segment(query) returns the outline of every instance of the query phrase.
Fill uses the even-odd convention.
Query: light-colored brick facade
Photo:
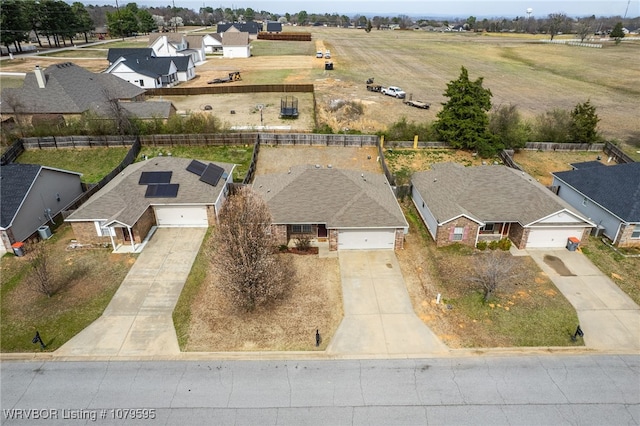
[[[328,229],[329,243],[329,250],[332,251],[336,251],[338,248],[338,230],[336,229]]]
[[[628,224],[626,225],[622,225],[616,242],[614,243],[619,247],[640,247],[640,239],[632,239],[631,236],[635,229],[636,224]]]
[[[98,236],[95,224],[94,222],[71,222],[71,226],[76,240],[82,244],[111,244],[111,240],[109,236]]]
[[[288,243],[287,225],[277,225],[271,224],[271,233],[274,240],[274,243],[276,246],[287,245]]]
[[[404,239],[404,230],[401,228],[395,230],[395,242],[394,247],[396,250],[403,249]]]

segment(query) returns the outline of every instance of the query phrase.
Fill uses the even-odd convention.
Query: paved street
[[[519,425],[568,424],[617,425],[640,424],[640,357],[631,355],[543,356],[442,358],[385,360],[294,361],[70,362],[3,362],[1,372],[2,424],[21,424],[164,424],[341,425],[464,424]],[[155,420],[125,421],[119,419],[130,408],[154,409]],[[45,421],[8,420],[8,416],[25,415],[31,410],[46,410],[47,416],[59,418]],[[71,413],[85,417],[80,420],[68,419]],[[95,423],[89,416],[97,416]]]

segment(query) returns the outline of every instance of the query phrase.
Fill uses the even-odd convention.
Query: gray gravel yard
[[[335,168],[358,170],[382,173],[382,169],[377,159],[377,147],[333,147],[311,146],[261,146],[256,174],[285,173],[291,166],[308,164],[326,167],[330,164]]]

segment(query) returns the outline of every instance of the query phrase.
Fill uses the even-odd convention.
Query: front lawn
[[[36,149],[24,151],[15,162],[26,164],[37,164],[82,173],[81,180],[86,183],[97,183],[120,164],[130,149],[126,147],[117,147],[105,148],[100,147],[96,148],[72,149],[54,149],[40,150]]]
[[[410,225],[410,233],[406,236],[405,249],[397,253],[405,280],[417,315],[451,348],[470,347],[568,346],[584,344],[580,340],[575,344],[570,337],[578,323],[577,314],[572,306],[529,256],[513,257],[515,278],[501,287],[489,302],[484,302],[482,291],[469,281],[472,259],[479,252],[467,247],[459,246],[437,249],[412,204],[405,202],[403,208]],[[441,302],[436,304],[437,294],[441,294]]]
[[[589,239],[580,243],[580,249],[591,261],[595,265],[607,276],[613,280],[621,289],[633,299],[635,303],[640,305],[640,257],[626,257],[622,254],[636,255],[640,255],[640,249],[620,249],[616,251],[612,248],[603,242],[601,238],[595,237],[589,237]]]
[[[0,352],[24,352],[41,351],[40,346],[32,343],[36,329],[40,334],[49,352],[55,350],[90,324],[101,315],[135,260],[135,256],[125,254],[115,255],[108,249],[66,249],[73,236],[70,226],[64,225],[56,230],[52,238],[45,242],[50,254],[53,267],[50,274],[62,285],[61,289],[50,298],[43,294],[35,291],[29,281],[32,270],[29,253],[20,258],[8,253],[0,261],[1,278],[0,297]]]

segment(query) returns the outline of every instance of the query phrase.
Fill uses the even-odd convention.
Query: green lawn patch
[[[61,51],[54,52],[42,54],[41,56],[53,57],[74,58],[80,58],[85,59],[90,58],[99,59],[103,59],[107,60],[107,49],[68,49]],[[78,65],[83,65],[79,61]],[[105,61],[105,67],[107,64]]]
[[[420,318],[428,318],[427,324],[451,346],[470,347],[569,346],[582,345],[582,341],[573,342],[570,338],[579,322],[574,308],[530,257],[508,257],[513,263],[515,277],[502,285],[488,302],[484,302],[484,293],[468,279],[474,274],[473,263],[479,252],[467,246],[455,245],[438,249],[421,220],[413,204],[405,201],[403,208],[410,225],[410,231],[404,253],[398,253],[408,287],[417,282],[422,282],[422,292],[410,291],[414,306]],[[429,298],[441,293],[441,303],[437,304]],[[428,278],[414,276],[427,272]],[[428,288],[423,284],[428,281]]]
[[[204,284],[209,266],[209,254],[205,248],[209,246],[209,240],[211,237],[213,228],[209,228],[204,238],[199,252],[193,264],[190,272],[173,312],[173,319],[178,341],[181,351],[185,351],[189,336],[189,328],[192,314],[191,311],[195,297],[200,293],[202,285]]]
[[[615,282],[635,303],[640,305],[640,257],[626,257],[622,254],[635,255],[640,255],[640,249],[634,248],[615,250],[603,242],[601,238],[595,237],[590,237],[586,240],[581,242],[580,246],[582,253],[586,255],[596,267]]]
[[[50,150],[28,150],[22,153],[15,162],[27,164],[36,164],[83,173],[81,180],[86,183],[97,183],[121,163],[130,148],[124,147],[115,147],[111,148],[62,149]]]
[[[113,255],[109,249],[83,249],[67,250],[66,248],[73,235],[69,226],[63,225],[56,231],[51,239],[45,242],[50,254],[53,267],[52,276],[62,284],[61,289],[50,298],[34,290],[29,281],[32,269],[28,252],[23,258],[7,254],[0,260],[1,278],[0,297],[0,352],[26,352],[41,351],[40,346],[32,343],[35,331],[39,332],[46,346],[46,351],[54,351],[100,316],[108,304],[135,260],[135,255]]]
[[[315,43],[312,41],[284,41],[262,40],[254,40],[251,44],[253,56],[281,56],[286,55],[311,56],[315,55]]]
[[[171,153],[172,156],[185,158],[232,163],[237,165],[234,171],[234,182],[242,182],[248,170],[253,152],[253,145],[214,146],[188,146],[182,145],[180,146],[165,147],[143,146],[138,159],[145,155],[152,157],[157,156],[160,152],[164,155]]]

